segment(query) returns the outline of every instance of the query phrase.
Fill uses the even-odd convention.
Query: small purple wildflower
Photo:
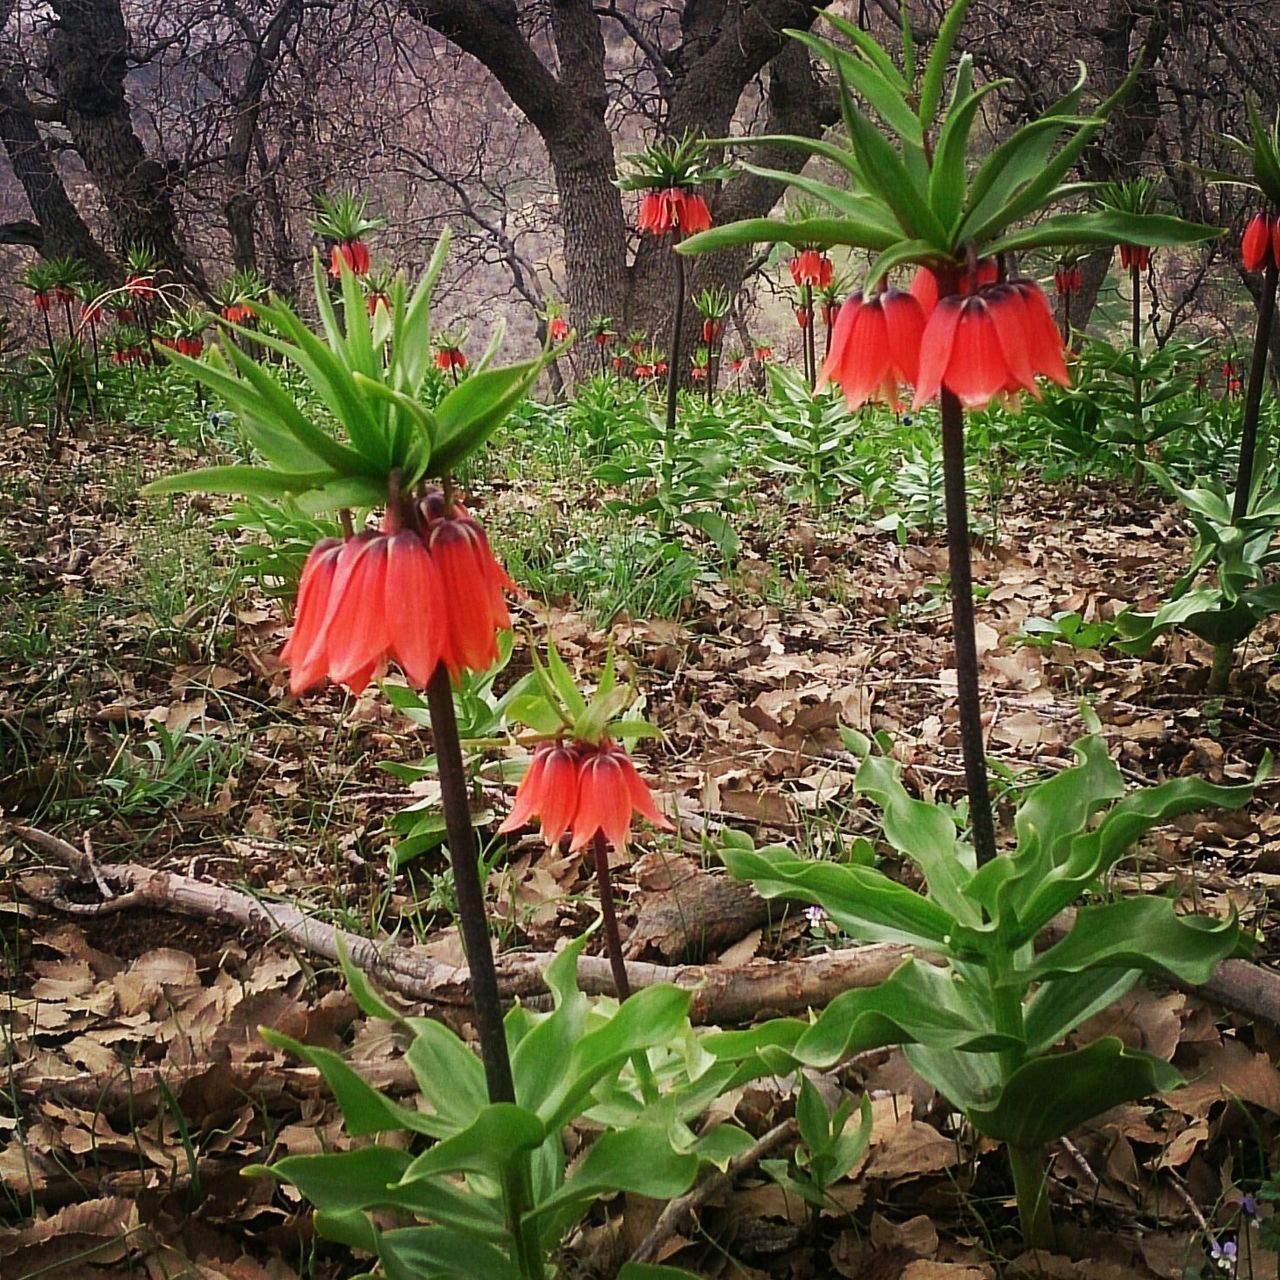
[[[1237,1244],[1233,1241],[1224,1241],[1220,1243],[1216,1238],[1210,1237],[1210,1257],[1223,1271],[1229,1271],[1233,1269],[1237,1255]]]
[[[820,906],[815,904],[805,908],[805,916],[811,927],[817,928],[821,927],[825,924],[827,917],[825,910]]]
[[[1258,1211],[1258,1206],[1256,1198],[1254,1195],[1246,1193],[1241,1197],[1240,1206],[1243,1212],[1249,1216],[1256,1216]]]

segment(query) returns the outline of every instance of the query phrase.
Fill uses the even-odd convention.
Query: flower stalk
[[[965,475],[964,413],[958,397],[945,387],[940,392],[945,505],[953,628],[953,640],[958,692],[960,733],[973,842],[979,866],[993,859],[997,852],[986,765],[979,691],[979,675],[976,647],[970,542]]]

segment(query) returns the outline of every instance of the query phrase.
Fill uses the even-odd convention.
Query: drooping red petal
[[[862,306],[862,298],[858,292],[849,297],[841,307],[832,330],[830,348],[819,374],[817,386],[820,390],[833,380],[844,388],[844,381],[842,372],[852,330]],[[763,354],[768,348],[756,347],[755,358],[760,361],[768,357]]]
[[[411,685],[422,688],[428,683],[440,659],[444,626],[442,594],[439,572],[422,538],[414,531],[403,529],[388,538],[385,609],[388,622],[389,654],[397,661]]]
[[[891,367],[901,380],[914,384],[918,376],[921,343],[925,326],[925,313],[918,300],[910,294],[897,289],[890,289],[880,295],[880,306],[884,315],[886,335]]]
[[[293,629],[281,652],[281,659],[290,666],[290,688],[295,696],[323,680],[326,669],[324,646],[317,644],[328,609],[329,597],[342,544],[338,539],[324,539],[314,547],[308,557],[301,575]]]
[[[389,630],[386,609],[387,537],[377,534],[363,542],[361,553],[353,564],[344,589],[336,600],[327,623],[327,653],[330,678],[337,683],[349,685],[355,692],[355,677],[384,660],[389,650]],[[361,542],[353,538],[345,546]]]
[[[542,807],[542,783],[549,753],[554,749],[551,743],[535,749],[530,764],[517,788],[513,807],[507,818],[497,829],[499,834],[506,834],[519,830],[529,823]]]
[[[1008,373],[1003,389],[1013,393],[1021,388],[1038,395],[1030,346],[1028,305],[1021,293],[1011,285],[991,287],[984,295]]]
[[[554,846],[575,823],[580,791],[580,762],[578,753],[569,745],[556,744],[549,755],[541,788],[540,812],[543,838],[549,846]]]
[[[1049,378],[1063,387],[1070,385],[1070,377],[1064,361],[1064,345],[1061,333],[1055,320],[1050,302],[1039,285],[1032,281],[1022,280],[1012,286],[1025,302],[1027,347],[1035,374]]]
[[[881,388],[890,376],[891,363],[885,319],[879,296],[864,302],[847,344],[842,374],[847,403],[851,409],[856,409]]]
[[[928,314],[921,340],[919,362],[913,406],[917,410],[939,393],[950,361],[958,327],[966,299],[953,295],[939,301]]]
[[[968,408],[982,408],[1009,382],[1010,374],[988,303],[977,295],[965,299],[955,328],[951,351],[942,383]]]
[[[697,194],[685,195],[683,206],[680,211],[680,228],[689,235],[709,229],[713,223],[709,208],[704,198]]]
[[[1262,269],[1270,259],[1272,235],[1271,230],[1271,220],[1266,214],[1258,213],[1251,218],[1242,237],[1242,253],[1243,265],[1247,270],[1254,271]]]
[[[616,848],[626,845],[631,815],[631,801],[625,779],[612,752],[597,749],[582,760],[579,771],[579,787],[577,809],[573,825],[570,852],[578,852],[591,842],[598,831]]]
[[[632,809],[655,826],[667,831],[675,829],[666,817],[658,810],[648,787],[635,768],[631,758],[620,751],[615,753],[627,785],[628,794]]]
[[[440,572],[444,623],[441,656],[454,678],[463,669],[484,671],[498,659],[496,632],[511,625],[502,590],[515,586],[494,558],[481,527],[467,515],[433,520],[429,532],[429,546]]]

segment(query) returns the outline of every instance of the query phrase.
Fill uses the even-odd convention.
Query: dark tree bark
[[[264,92],[278,63],[285,37],[299,19],[303,9],[303,0],[282,0],[263,31],[257,32],[234,0],[225,0],[226,12],[241,29],[253,50],[240,90],[234,101],[235,116],[227,149],[224,171],[227,192],[224,209],[232,244],[233,262],[236,270],[257,271],[258,261],[255,216],[258,198],[249,181],[249,170],[255,151]]]
[[[633,265],[627,266],[628,228],[616,178],[614,143],[606,122],[608,95],[601,13],[589,0],[551,0],[551,30],[558,66],[555,73],[539,57],[520,26],[513,0],[405,0],[409,13],[482,62],[538,132],[547,148],[559,197],[570,305],[579,321],[610,314],[622,327],[661,332],[670,304],[672,268],[668,241],[641,240]],[[818,10],[800,0],[762,0],[748,7],[719,0],[690,0],[682,10],[681,41],[676,49],[646,48],[666,105],[665,134],[677,138],[688,128],[710,136],[726,134],[745,88],[789,43],[783,27],[808,28]],[[779,196],[776,185],[739,177],[727,184],[715,203],[718,219],[765,214]],[[713,281],[738,286],[748,255],[736,254],[719,263],[700,264],[692,276],[695,289]],[[794,71],[806,58],[802,52],[790,55],[770,79],[775,86],[773,109],[788,101],[785,85],[798,83]],[[801,133],[819,127],[794,101],[784,112],[790,127]],[[796,161],[770,155],[777,167],[795,167]]]
[[[0,138],[35,218],[35,223],[12,223],[0,236],[7,243],[30,244],[45,258],[72,256],[83,260],[103,282],[112,281],[118,274],[118,268],[88,228],[67,193],[48,147],[21,93],[11,85],[0,86]]]
[[[118,251],[146,245],[175,277],[204,289],[203,271],[180,244],[168,169],[148,157],[132,123],[124,82],[129,68],[129,40],[118,0],[50,0],[57,17],[50,31],[46,72],[55,89],[60,114],[75,147],[103,197],[106,216]]]

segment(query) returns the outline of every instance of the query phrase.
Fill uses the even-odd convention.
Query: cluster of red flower
[[[655,234],[664,234],[673,230],[689,235],[709,229],[712,224],[709,208],[701,195],[675,187],[665,189],[649,190],[641,198],[637,226],[640,231]]]
[[[543,838],[550,847],[556,845],[567,831],[571,836],[570,853],[582,850],[600,833],[616,848],[626,844],[633,813],[638,813],[660,829],[672,830],[671,825],[656,808],[649,790],[626,753],[605,738],[598,744],[559,741],[539,746],[518,788],[513,809],[498,831],[506,834],[520,829],[538,815]]]
[[[441,348],[436,352],[435,361],[437,367],[444,372],[453,369],[464,370],[467,365],[467,358],[460,348],[450,346]]]
[[[390,658],[398,663],[411,685],[425,686],[441,661],[454,677],[463,669],[485,670],[498,659],[496,632],[511,625],[502,592],[514,585],[493,556],[482,528],[459,503],[447,510],[443,493],[434,489],[411,513],[416,527],[402,527],[390,512],[381,533],[364,532],[343,540],[325,539],[312,549],[301,576],[294,629],[281,655],[290,668],[290,689],[297,694],[320,683],[326,676],[358,694]]]
[[[1121,265],[1124,270],[1146,271],[1149,266],[1152,249],[1147,246],[1123,244],[1118,246]]]
[[[1280,214],[1257,213],[1253,216],[1247,225],[1242,242],[1243,263],[1247,270],[1264,270],[1270,267],[1280,267]]]
[[[1068,378],[1062,354],[1062,339],[1043,291],[1030,280],[970,285],[969,290],[937,300],[937,281],[924,269],[930,279],[917,281],[910,293],[889,289],[867,299],[855,294],[842,306],[818,385],[834,381],[841,386],[851,409],[874,397],[898,407],[898,386],[904,382],[915,385],[914,403],[917,408],[945,387],[967,407],[982,407],[997,395],[1036,390],[1035,377],[1044,375],[1066,386]]]
[[[833,279],[834,270],[832,261],[826,254],[816,249],[804,249],[788,264],[794,282],[797,287],[807,285],[817,288],[825,288],[830,285]]]
[[[157,337],[156,342],[175,351],[180,354],[192,358],[197,358],[204,352],[204,339],[196,335],[185,335],[178,337]]]
[[[1054,273],[1054,284],[1056,293],[1060,296],[1078,294],[1082,287],[1082,272],[1078,266],[1059,266]]]
[[[234,324],[242,324],[253,318],[252,308],[246,303],[241,302],[227,305],[221,308],[220,313],[223,319]]]

